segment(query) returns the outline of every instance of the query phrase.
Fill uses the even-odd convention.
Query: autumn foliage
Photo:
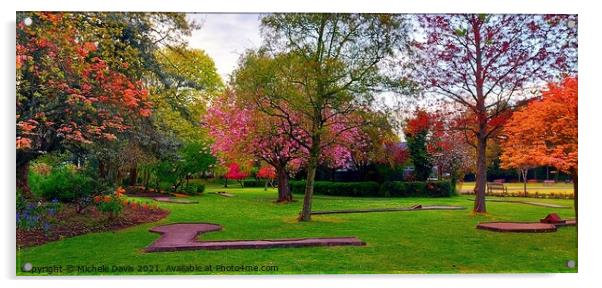
[[[228,165],[228,170],[224,175],[225,179],[237,180],[241,180],[245,179],[248,175],[248,173],[243,172],[240,167],[237,163],[232,163]]]
[[[19,86],[17,100],[17,134],[16,147],[21,150],[42,148],[49,140],[42,138],[52,132],[59,137],[58,141],[67,141],[88,144],[97,139],[114,140],[117,133],[127,129],[124,118],[133,113],[146,117],[151,115],[151,103],[148,99],[148,91],[139,80],[132,79],[114,67],[110,67],[103,58],[95,43],[78,40],[84,37],[69,18],[60,13],[36,13],[35,23],[27,27],[22,21],[17,28],[16,64]]]
[[[260,168],[257,173],[257,177],[261,179],[265,179],[272,180],[276,178],[276,170],[271,166],[264,166]]]
[[[577,199],[578,147],[578,79],[574,77],[567,77],[559,83],[549,83],[546,90],[542,91],[542,97],[532,101],[525,107],[514,113],[504,128],[505,139],[502,143],[503,153],[500,158],[504,167],[519,168],[523,166],[540,166],[547,165],[555,167],[571,175],[575,186],[575,199]]]
[[[502,162],[505,167],[518,167],[522,165],[546,165],[553,166],[567,173],[577,172],[578,156],[578,93],[577,89],[578,83],[577,78],[568,77],[559,83],[549,83],[546,91],[542,91],[542,97],[529,103],[526,107],[514,113],[504,128],[505,139],[502,143],[503,153],[501,157]]]
[[[150,117],[152,105],[149,99],[149,93],[139,78],[128,70],[128,64],[125,60],[117,63],[106,57],[111,57],[100,43],[97,35],[84,28],[78,15],[71,13],[49,12],[30,12],[25,20],[18,22],[16,32],[16,75],[17,85],[16,110],[17,186],[29,197],[29,190],[26,176],[30,160],[36,159],[39,155],[58,150],[64,147],[77,149],[98,142],[116,140],[118,135],[130,128],[128,119]]]

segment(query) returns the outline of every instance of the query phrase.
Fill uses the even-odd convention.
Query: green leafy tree
[[[392,15],[342,14],[272,14],[263,18],[261,22],[265,47],[258,53],[250,53],[241,63],[242,68],[237,75],[239,89],[245,91],[261,111],[273,117],[277,117],[290,123],[287,135],[304,147],[309,153],[307,164],[307,177],[303,208],[298,219],[310,222],[314,180],[321,153],[338,136],[326,137],[326,133],[332,125],[349,115],[357,114],[370,109],[370,103],[374,101],[373,92],[382,87],[386,82],[379,68],[386,58],[394,55],[393,50],[404,42],[404,23],[400,17]],[[364,120],[357,123],[343,123],[347,130],[366,125]],[[291,119],[292,115],[289,110],[302,119]]]
[[[406,139],[410,157],[414,166],[414,173],[416,180],[422,181],[426,181],[430,175],[432,171],[433,166],[430,155],[427,149],[427,131],[423,130],[415,134],[406,134]]]

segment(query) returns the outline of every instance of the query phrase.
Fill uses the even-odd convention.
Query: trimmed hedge
[[[384,197],[450,197],[455,193],[450,181],[438,181],[416,182],[389,181],[382,183],[380,191],[380,195]]]
[[[262,187],[266,184],[265,183],[263,180],[251,179],[245,179],[241,181],[243,181],[244,187]]]
[[[380,185],[376,182],[342,182],[316,181],[314,185],[314,194],[324,195],[343,196],[383,197],[449,197],[455,194],[449,181],[410,182],[394,181],[388,181]],[[305,181],[291,181],[290,185],[292,193],[303,194],[305,189]]]
[[[378,196],[379,186],[378,182],[341,182],[319,181],[314,182],[314,194],[341,196]],[[291,181],[290,184],[292,193],[304,193],[305,189],[305,181]]]

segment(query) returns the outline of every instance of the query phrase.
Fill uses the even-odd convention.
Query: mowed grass
[[[314,210],[390,207],[407,206],[413,204],[460,205],[468,209],[457,211],[427,211],[350,214],[315,215],[312,222],[300,223],[295,220],[302,204],[301,195],[294,195],[298,201],[291,204],[273,204],[277,192],[273,188],[264,193],[263,188],[237,188],[232,185],[227,189],[217,186],[209,186],[205,195],[194,197],[198,204],[181,204],[159,203],[160,206],[171,211],[168,217],[159,222],[137,226],[114,232],[95,233],[66,239],[40,246],[17,250],[17,275],[33,275],[20,270],[23,264],[28,262],[37,267],[61,265],[63,272],[52,275],[197,274],[310,274],[341,273],[454,273],[577,272],[577,268],[566,268],[567,260],[577,260],[577,232],[575,227],[560,228],[556,233],[499,233],[474,229],[478,222],[485,221],[536,221],[551,212],[557,212],[562,217],[574,217],[573,209],[556,209],[509,203],[487,203],[489,215],[475,217],[471,212],[472,203],[467,195],[447,198],[359,198],[315,196]],[[180,222],[205,222],[223,225],[223,231],[203,234],[203,239],[208,240],[357,236],[368,244],[364,246],[258,249],[209,251],[201,250],[177,252],[145,253],[143,249],[160,236],[147,231],[153,226]],[[167,272],[167,265],[195,265],[216,267],[222,265],[272,266],[271,271],[248,271],[230,272],[218,271]],[[66,271],[68,265],[104,265],[109,269],[131,266],[134,271],[109,273]],[[237,196],[229,198],[208,193],[214,191],[227,191]],[[547,200],[545,201],[572,207],[572,200]],[[144,271],[144,264],[161,271]]]
[[[548,184],[544,185],[543,183],[527,183],[527,193],[549,194],[553,193],[558,194],[573,194],[573,183],[558,183]],[[524,191],[524,183],[504,183],[505,187],[507,187],[509,193],[520,193]],[[465,182],[458,185],[458,191],[473,191],[475,186],[475,182]]]

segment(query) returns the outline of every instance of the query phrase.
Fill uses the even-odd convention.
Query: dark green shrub
[[[195,195],[203,193],[205,189],[205,186],[201,184],[193,183],[188,183],[186,186],[182,187],[181,192],[188,195]]]
[[[353,196],[374,197],[378,196],[379,188],[379,184],[375,182],[339,182],[319,181],[314,182],[314,194],[341,196]],[[290,184],[292,193],[304,193],[305,189],[305,181],[291,181]]]
[[[184,186],[181,192],[188,195],[195,195],[196,193],[196,185],[194,184],[189,184],[185,186]]]
[[[340,182],[316,181],[314,185],[314,194],[341,196],[385,197],[448,197],[453,195],[453,190],[449,181],[417,182],[387,181],[380,185],[375,182]],[[305,181],[291,181],[290,185],[292,193],[301,194],[305,192]]]
[[[263,187],[264,185],[264,181],[260,181],[256,179],[244,179],[246,180],[242,180],[244,187]]]
[[[416,182],[387,181],[381,185],[379,195],[386,197],[448,197],[453,195],[453,190],[449,181]]]
[[[197,194],[201,194],[204,193],[205,189],[205,185],[201,184],[196,184],[196,188],[197,188],[196,192]]]
[[[76,202],[83,198],[91,198],[92,195],[102,190],[103,187],[93,178],[71,170],[66,168],[53,169],[53,171],[47,176],[40,176],[35,177],[35,184],[34,189],[38,190],[37,193],[47,200],[56,199],[62,202]]]
[[[173,188],[173,187],[172,183],[166,182],[162,181],[164,182],[159,182],[159,190],[168,192],[172,192]]]

